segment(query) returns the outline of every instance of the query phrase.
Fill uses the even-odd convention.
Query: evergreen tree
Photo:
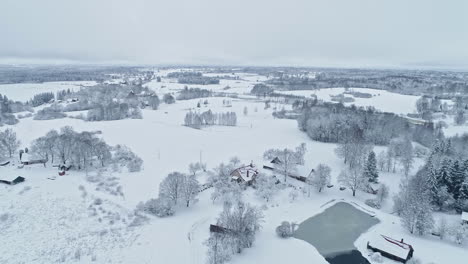
[[[364,171],[364,176],[369,180],[367,181],[377,183],[378,181],[378,176],[377,163],[376,156],[374,151],[371,151],[368,156]]]
[[[438,178],[440,182],[439,184],[442,185],[446,186],[450,189],[449,187],[450,183],[450,176],[451,164],[451,160],[447,158],[446,158],[442,160],[441,166],[438,172]]]
[[[457,200],[459,197],[460,193],[460,189],[465,178],[464,172],[462,166],[458,160],[455,160],[452,165],[450,171],[448,188],[449,192],[453,194],[453,197]]]

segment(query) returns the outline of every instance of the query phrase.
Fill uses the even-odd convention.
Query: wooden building
[[[379,252],[383,256],[393,260],[405,263],[413,257],[414,250],[412,246],[403,242],[403,238],[401,241],[382,235],[375,238],[367,243],[367,248],[375,252]]]

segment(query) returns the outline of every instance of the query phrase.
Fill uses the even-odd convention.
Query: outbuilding
[[[382,235],[376,237],[367,243],[367,248],[375,252],[379,252],[383,256],[393,260],[405,263],[413,257],[414,250],[412,246],[403,242],[403,239],[399,240],[401,241]]]
[[[25,181],[25,178],[24,178],[20,176],[3,176],[0,178],[0,182],[3,183],[11,185],[14,185]]]

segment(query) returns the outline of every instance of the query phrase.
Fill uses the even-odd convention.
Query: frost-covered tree
[[[230,242],[235,253],[241,253],[242,249],[251,247],[255,239],[255,234],[261,227],[263,216],[263,214],[261,210],[257,208],[241,202],[237,202],[237,203],[225,205],[223,210],[218,218],[217,225],[232,231],[231,236],[232,241]]]
[[[377,193],[377,197],[376,198],[379,203],[380,204],[381,204],[388,198],[389,194],[389,187],[387,185],[383,184],[381,184]]]
[[[380,171],[384,171],[386,163],[386,159],[385,155],[386,157],[385,151],[381,151],[377,156],[377,165]]]
[[[122,145],[118,145],[114,148],[116,149],[114,155],[114,161],[115,161],[122,166],[128,167],[127,168],[130,173],[131,172],[137,172],[141,170],[143,164],[143,160],[134,153],[127,147]]]
[[[320,192],[321,192],[323,188],[330,184],[331,176],[331,168],[328,166],[324,164],[320,164],[316,167],[314,175],[313,176],[312,185]]]
[[[431,230],[434,224],[434,220],[432,214],[432,207],[431,207],[427,181],[422,173],[418,173],[409,179],[405,179],[400,186],[400,191],[394,198],[394,210],[400,215],[403,226],[412,234],[424,235]]]
[[[414,158],[413,157],[413,147],[411,141],[407,138],[405,138],[404,142],[404,146],[401,150],[400,162],[401,162],[405,176],[409,176],[408,175],[413,165]]]
[[[189,166],[189,172],[193,175],[195,176],[197,172],[201,170],[201,164],[198,162],[194,162],[196,163],[190,163]]]
[[[5,149],[11,159],[13,153],[17,151],[20,145],[20,141],[17,139],[16,132],[15,132],[10,128],[9,128],[4,131],[0,133],[0,145]]]
[[[213,186],[213,191],[211,195],[211,199],[213,203],[218,200],[221,200],[222,202],[231,201],[236,201],[241,199],[242,194],[242,190],[240,186],[237,182],[233,182],[230,175],[234,168],[231,164],[227,164],[221,163],[218,167],[217,166],[208,178],[208,183]]]
[[[364,177],[366,177],[367,178],[369,182],[377,183],[378,181],[378,177],[379,177],[377,169],[377,161],[376,156],[374,151],[371,151],[368,155],[367,161],[366,161],[364,169]]]
[[[195,175],[184,175],[184,181],[182,187],[182,197],[186,204],[186,207],[189,207],[191,203],[192,204],[198,201],[196,197],[198,196],[200,185],[198,181],[195,177]]]
[[[260,174],[256,176],[255,186],[256,188],[255,193],[259,198],[263,199],[268,203],[277,191],[278,191],[277,182],[276,178],[264,174]]]
[[[159,191],[160,197],[163,197],[168,199],[172,204],[177,205],[178,201],[183,197],[185,178],[185,175],[181,173],[177,172],[172,172],[162,181],[159,187]]]
[[[354,196],[356,195],[356,191],[364,189],[367,185],[368,180],[363,176],[363,172],[361,167],[355,167],[353,168],[347,168],[342,171],[341,172],[338,179],[340,183],[349,188],[350,188]]]
[[[458,110],[454,118],[454,121],[456,125],[463,125],[466,121],[466,115],[464,110]]]
[[[149,106],[154,110],[157,110],[159,106],[160,102],[159,97],[155,94],[154,94],[149,97],[148,102]]]

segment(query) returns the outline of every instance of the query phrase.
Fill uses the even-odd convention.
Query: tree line
[[[220,125],[223,126],[237,126],[237,116],[235,112],[214,113],[210,110],[200,113],[191,111],[187,113],[184,119],[184,125],[198,129],[204,126]]]

